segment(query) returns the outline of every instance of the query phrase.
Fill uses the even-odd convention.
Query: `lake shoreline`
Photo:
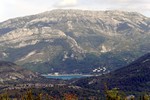
[[[46,77],[47,78],[59,79],[68,80],[78,78],[82,78],[91,77],[95,75],[85,74],[56,74],[58,75],[52,74],[43,74],[42,76]]]
[[[42,76],[94,76],[96,75],[88,74],[57,74],[59,75],[51,74],[42,74]]]

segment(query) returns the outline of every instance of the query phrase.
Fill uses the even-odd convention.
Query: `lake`
[[[78,78],[80,78],[89,77],[93,75],[84,75],[76,74],[78,75],[74,74],[76,75],[72,74],[74,75],[70,74],[72,75],[66,74],[68,75],[41,75],[47,78],[59,79],[68,80]]]

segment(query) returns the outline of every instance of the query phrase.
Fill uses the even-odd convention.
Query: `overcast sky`
[[[150,0],[1,0],[0,3],[0,22],[8,19],[11,18],[28,15],[30,15],[46,11],[49,11],[53,9],[81,9],[98,10],[119,10],[130,11],[134,11],[139,12],[145,15],[146,16],[150,17]]]

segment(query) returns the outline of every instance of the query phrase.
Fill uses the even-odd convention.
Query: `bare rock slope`
[[[150,48],[150,19],[138,13],[134,12],[110,11],[93,11],[71,10],[54,10],[42,13],[35,15],[17,18],[11,19],[0,23],[0,60],[8,60],[14,62],[34,71],[37,71],[41,73],[55,72],[66,73],[92,73],[96,70],[102,68],[107,70],[98,70],[97,73],[106,73],[110,71],[121,67],[127,64],[143,54],[149,52]]]

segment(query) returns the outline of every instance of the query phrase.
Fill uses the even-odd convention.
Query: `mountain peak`
[[[106,67],[107,71],[123,66],[136,58],[149,51],[150,47],[149,45],[150,41],[150,26],[149,24],[150,20],[146,17],[137,15],[136,13],[120,11],[100,11],[78,10],[61,10],[58,9],[46,12],[30,16],[22,17],[13,19],[0,23],[0,48],[0,52],[1,60],[8,60],[24,66],[35,71],[42,71],[41,73],[51,72],[59,71],[63,73],[73,72],[75,73],[85,72],[92,72],[92,70],[102,67]],[[76,66],[82,66],[82,71]],[[106,61],[111,58],[114,59],[109,62]],[[90,65],[87,59],[91,60]],[[86,69],[85,65],[91,68]],[[39,70],[41,65],[43,70]],[[92,60],[94,56],[94,60]]]
[[[39,15],[54,14],[83,14],[87,15],[91,14],[102,15],[111,15],[109,14],[117,15],[121,15],[121,14],[125,15],[129,16],[127,15],[134,16],[138,16],[143,17],[145,16],[137,12],[133,12],[120,10],[93,10],[95,11],[91,10],[87,10],[73,9],[53,9],[55,10],[48,11],[38,14]]]

